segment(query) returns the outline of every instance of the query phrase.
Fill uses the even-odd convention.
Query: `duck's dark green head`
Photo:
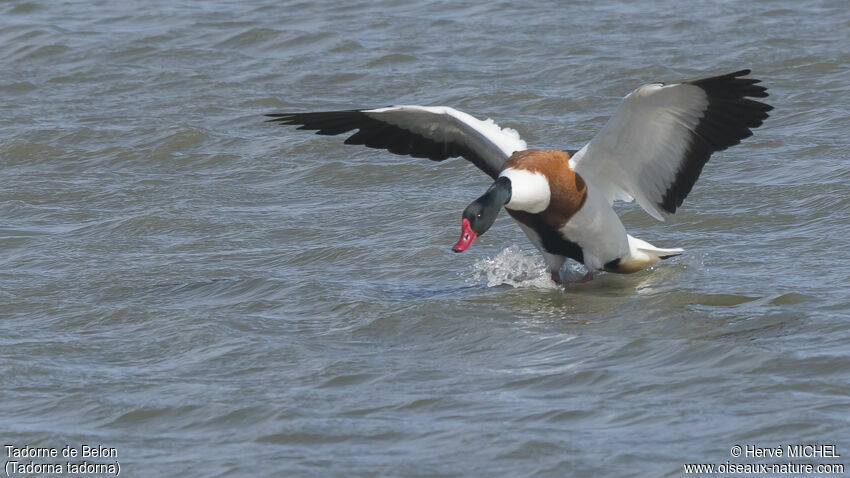
[[[462,233],[460,238],[453,248],[453,252],[461,252],[467,249],[477,237],[483,234],[492,226],[502,206],[510,200],[511,194],[511,181],[505,177],[499,177],[490,187],[486,193],[468,205],[465,209],[462,216]]]

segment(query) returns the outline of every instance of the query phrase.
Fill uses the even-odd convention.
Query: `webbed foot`
[[[585,283],[590,281],[594,279],[594,275],[592,271],[588,271],[584,276],[579,279],[575,280],[572,280],[564,281],[564,284],[576,284]]]

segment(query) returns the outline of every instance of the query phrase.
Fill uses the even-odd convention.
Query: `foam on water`
[[[475,274],[473,281],[477,282],[486,279],[488,288],[503,285],[507,285],[517,288],[527,288],[558,289],[557,285],[552,282],[546,266],[541,256],[536,253],[527,253],[523,251],[516,245],[512,245],[499,252],[496,256],[484,258],[477,261],[473,266]]]

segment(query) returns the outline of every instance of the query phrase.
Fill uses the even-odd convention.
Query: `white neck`
[[[500,173],[500,177],[507,177],[511,182],[511,198],[509,202],[504,205],[507,209],[525,211],[531,213],[538,213],[543,211],[549,206],[551,194],[548,181],[544,175],[540,173],[519,169],[508,168]]]

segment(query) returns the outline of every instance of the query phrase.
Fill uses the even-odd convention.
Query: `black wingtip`
[[[293,118],[296,114],[286,113],[271,113],[263,115],[269,119],[265,120],[265,122],[285,122]]]
[[[768,113],[774,107],[752,98],[765,98],[769,96],[766,87],[757,85],[761,80],[754,78],[740,78],[751,73],[751,69],[743,69],[731,73],[685,82],[703,89],[707,97],[708,104],[691,137],[689,148],[672,184],[668,188],[658,206],[671,215],[683,203],[712,153],[736,145],[753,134],[752,129],[759,127],[769,117]]]
[[[701,79],[693,81],[695,82],[705,80],[719,80],[736,79],[751,74],[751,69],[747,68],[746,69],[742,69],[734,72]],[[755,81],[760,81],[759,79]]]

